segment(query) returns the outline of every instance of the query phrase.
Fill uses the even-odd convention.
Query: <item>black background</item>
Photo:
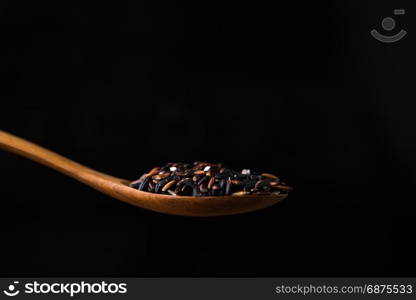
[[[62,175],[25,159],[5,152],[0,152],[0,213],[0,273],[4,276],[62,275],[137,276],[415,276],[413,181],[416,168],[415,151],[414,91],[415,47],[412,1],[275,1],[267,3],[248,1],[229,2],[135,1],[93,2],[31,1],[1,1],[1,55],[0,128],[40,144],[79,162],[116,176],[134,179],[152,167],[171,161],[217,161],[236,169],[248,168],[280,174],[296,189],[287,200],[269,209],[237,216],[206,218],[168,216],[143,210],[112,199]],[[394,8],[406,8],[406,16],[395,16],[397,27],[407,29],[410,33],[397,44],[383,44],[371,38],[369,30],[380,27],[382,17],[391,16]]]

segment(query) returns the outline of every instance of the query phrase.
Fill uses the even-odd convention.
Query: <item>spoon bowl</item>
[[[67,175],[97,190],[114,198],[148,210],[169,214],[185,216],[216,216],[238,214],[257,210],[268,207],[284,199],[288,195],[255,195],[233,196],[208,196],[204,197],[176,196],[158,194],[140,191],[128,186],[131,181],[119,178],[96,171],[28,141],[0,130],[0,148],[13,153],[23,156]]]
[[[216,216],[236,214],[248,212],[268,207],[284,199],[287,195],[256,195],[234,196],[209,196],[203,197],[181,196],[175,196],[158,194],[140,191],[130,187],[124,182],[114,183],[111,187],[111,191],[108,192],[101,190],[105,193],[115,198],[146,209],[163,213],[186,216]]]

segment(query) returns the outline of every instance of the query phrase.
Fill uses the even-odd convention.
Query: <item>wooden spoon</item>
[[[286,197],[286,195],[257,195],[235,196],[214,196],[200,197],[164,195],[145,192],[130,188],[128,185],[131,181],[115,177],[96,171],[55,153],[30,142],[0,130],[0,148],[28,158],[56,170],[90,186],[91,187],[119,200],[150,210],[163,213],[186,216],[215,216],[237,214],[257,210],[273,205]]]

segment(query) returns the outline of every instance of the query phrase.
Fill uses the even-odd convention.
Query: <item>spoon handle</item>
[[[56,153],[23,139],[1,130],[0,131],[0,149],[8,151],[27,158],[54,169],[73,178],[88,184],[95,178],[100,177],[108,180],[120,182],[124,180],[99,172],[82,165]]]

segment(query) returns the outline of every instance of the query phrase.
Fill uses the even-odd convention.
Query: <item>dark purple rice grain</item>
[[[212,187],[213,190],[219,190],[220,188],[220,186],[218,184],[214,184]]]
[[[226,186],[225,195],[229,195],[230,194],[231,184],[231,178],[228,178]]]
[[[170,181],[171,180],[168,176],[168,178],[166,178],[160,181],[156,184],[154,192],[156,193],[160,193],[158,192],[162,190],[160,189],[167,184],[166,183]]]
[[[210,178],[207,176],[205,176],[203,177],[199,180],[197,184],[200,185],[202,184]]]
[[[208,190],[206,186],[203,185],[205,184],[201,184],[200,186],[199,184],[199,189],[202,194],[204,194],[208,192]]]
[[[188,190],[190,194],[193,190],[193,184],[190,182],[188,182],[184,184],[181,189],[180,192],[184,194],[188,194],[187,192]]]
[[[150,180],[150,179],[151,178],[146,176],[143,180],[139,187],[138,188],[139,190],[143,190],[147,187],[146,186]]]

